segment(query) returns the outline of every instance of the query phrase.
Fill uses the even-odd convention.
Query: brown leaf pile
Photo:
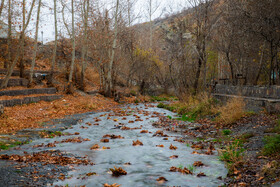
[[[44,152],[40,152],[31,154],[25,154],[24,156],[16,155],[2,155],[1,154],[0,159],[5,160],[11,160],[19,162],[23,162],[27,163],[32,162],[40,162],[44,164],[42,165],[52,164],[64,166],[71,164],[84,165],[90,165],[88,164],[94,165],[89,160],[85,159],[80,159],[73,157],[63,156],[63,154],[59,152],[55,151],[42,151]]]
[[[38,103],[34,103],[26,105],[10,107],[5,107],[5,114],[0,117],[0,124],[2,124],[0,129],[0,133],[14,133],[20,130],[30,128],[37,128],[41,127],[43,122],[49,121],[52,119],[59,119],[63,118],[68,115],[70,115],[89,112],[95,110],[105,110],[106,108],[110,108],[118,104],[112,100],[114,99],[106,99],[102,96],[92,96],[64,95],[63,98],[52,102],[48,102],[42,101]]]

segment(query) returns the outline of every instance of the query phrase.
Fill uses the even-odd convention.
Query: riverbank
[[[230,123],[224,123],[215,121],[215,119],[220,117],[217,115],[211,115],[196,120],[190,116],[180,118],[180,120],[194,120],[196,121],[189,124],[187,127],[178,125],[177,127],[177,131],[181,131],[186,137],[186,141],[192,139],[196,140],[187,143],[191,146],[197,149],[197,154],[205,154],[212,143],[219,151],[220,160],[224,161],[228,167],[229,173],[226,179],[224,179],[226,186],[271,186],[275,183],[278,183],[280,179],[280,158],[279,154],[280,136],[280,121],[278,115],[271,115],[264,112],[259,113],[250,113]],[[168,129],[171,124],[176,124],[176,120],[172,119],[169,117],[165,117],[160,120],[159,125]],[[159,105],[159,107],[169,108],[173,111],[176,104],[169,106]],[[180,141],[185,143],[185,139]],[[236,112],[231,110],[233,114]]]

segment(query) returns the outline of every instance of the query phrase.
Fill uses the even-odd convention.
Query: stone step
[[[26,97],[19,99],[4,100],[0,100],[0,106],[1,104],[5,107],[11,107],[13,106],[26,104],[35,103],[41,101],[52,101],[57,100],[63,97],[63,95],[41,95],[43,96]]]
[[[28,85],[29,81],[27,79],[21,78],[11,78],[10,80],[9,78],[8,84],[7,86],[9,87],[22,86],[26,87]],[[1,85],[4,79],[0,79],[0,83]]]
[[[38,70],[34,70],[34,74],[38,73],[41,74],[50,74],[50,71]],[[14,70],[12,74],[12,76],[18,76],[20,75],[20,71],[18,70]],[[0,69],[0,73],[1,75],[5,75],[7,72],[7,70],[5,69]],[[28,76],[30,72],[30,70],[25,70],[24,73],[25,76]],[[58,73],[58,71],[53,72],[56,73]]]
[[[14,90],[10,90],[0,91],[0,96],[15,96],[24,95],[41,94],[54,94],[58,91],[57,90],[56,88],[38,88],[36,89],[30,89]]]
[[[97,90],[92,90],[94,91],[90,91],[86,92],[87,94],[92,95],[96,95],[100,92]]]

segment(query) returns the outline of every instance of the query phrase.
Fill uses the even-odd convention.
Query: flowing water
[[[90,115],[71,129],[67,129],[63,133],[67,132],[72,134],[79,131],[81,137],[91,139],[81,143],[60,143],[54,148],[40,148],[36,151],[59,149],[61,151],[83,157],[86,155],[96,165],[79,166],[75,166],[73,171],[70,171],[64,181],[57,181],[54,185],[82,186],[82,185],[98,187],[106,183],[110,184],[117,183],[124,187],[169,186],[218,186],[223,184],[221,180],[216,178],[220,177],[224,178],[227,174],[227,170],[222,162],[218,160],[217,154],[213,155],[203,155],[191,154],[194,150],[185,144],[174,141],[175,138],[182,137],[182,135],[171,132],[163,132],[171,137],[164,141],[164,137],[152,136],[159,129],[152,126],[153,122],[157,121],[159,118],[154,116],[154,112],[161,113],[166,116],[174,116],[174,113],[154,107],[147,107],[141,104],[137,106],[124,107],[122,112],[131,114],[123,119],[123,116],[112,116],[108,119],[109,112],[98,113]],[[202,161],[206,166],[195,168],[194,175],[188,175],[169,171],[170,167],[185,167],[189,168],[196,161]],[[37,140],[21,148],[28,152],[34,152],[33,145],[37,145],[42,143],[46,144],[77,136],[63,136],[50,139],[43,139]],[[109,169],[115,167],[122,167],[128,174],[118,177],[113,177]],[[121,135],[125,139],[110,139],[110,143],[105,143],[99,142],[105,134],[110,134]],[[132,128],[142,126],[142,129],[132,130],[123,130],[114,127],[120,123]],[[103,146],[110,147],[110,149],[101,149],[93,150],[89,149],[96,143],[102,148]],[[162,185],[156,181],[160,177],[165,177],[168,181]],[[132,146],[132,141],[140,140],[144,146]],[[87,123],[94,124],[96,118],[100,119],[99,126],[88,126]],[[206,177],[198,177],[195,175],[201,172],[205,173]],[[172,143],[178,150],[170,150],[169,147]],[[178,159],[169,159],[173,155],[178,155]],[[136,115],[144,121],[135,121]],[[141,130],[147,130],[152,133],[140,133]],[[86,176],[86,174],[93,172],[97,175]],[[155,147],[161,144],[165,147]],[[135,123],[129,123],[132,119]],[[149,115],[145,111],[149,111]],[[89,127],[86,129],[81,127]],[[131,165],[124,164],[131,163]]]

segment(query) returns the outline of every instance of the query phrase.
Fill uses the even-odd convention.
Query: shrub
[[[165,108],[165,105],[162,103],[160,103],[156,106],[159,108]]]
[[[242,118],[246,113],[245,112],[245,104],[243,100],[244,99],[237,98],[233,98],[229,100],[225,105],[218,108],[218,112],[220,113],[219,117],[217,118],[218,122],[221,122],[227,124],[231,124]]]
[[[267,156],[272,155],[279,154],[280,152],[280,135],[275,135],[273,136],[269,136],[265,137],[264,141],[265,143],[265,145],[263,149],[263,154]]]
[[[223,131],[222,129],[222,134],[225,135],[229,135],[233,132],[232,131],[228,129],[224,129]]]
[[[241,162],[242,162],[243,156],[243,152],[246,150],[243,147],[242,142],[241,144],[240,140],[236,140],[234,141],[223,149],[219,151],[219,159],[226,162],[229,170],[232,171],[235,165],[236,165]]]

